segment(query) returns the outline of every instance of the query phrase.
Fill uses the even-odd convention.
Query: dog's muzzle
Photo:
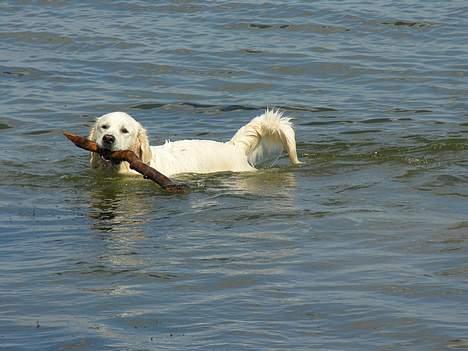
[[[105,134],[102,138],[102,149],[106,150],[106,154],[101,154],[101,159],[107,163],[109,163],[113,165],[118,165],[122,162],[120,161],[115,161],[111,159],[112,148],[115,142],[115,138],[113,135],[109,134]]]

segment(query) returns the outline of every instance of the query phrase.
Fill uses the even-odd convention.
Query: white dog
[[[90,132],[89,139],[96,141],[101,148],[108,149],[112,151],[129,149],[133,151],[146,163],[167,176],[183,173],[207,173],[225,171],[239,172],[246,171],[254,171],[256,166],[266,161],[278,158],[282,152],[286,151],[292,164],[299,164],[296,149],[295,134],[289,118],[283,117],[279,111],[268,110],[263,114],[253,119],[237,131],[230,141],[224,143],[210,140],[184,140],[172,142],[168,141],[163,145],[150,147],[146,131],[140,123],[124,112],[113,112],[99,117]],[[113,163],[92,152],[90,164],[93,168],[106,169],[125,174],[137,174],[129,166],[128,162]]]

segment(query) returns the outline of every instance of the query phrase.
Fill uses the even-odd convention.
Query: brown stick
[[[125,161],[129,163],[131,169],[132,169],[143,175],[145,179],[149,179],[155,182],[168,192],[179,193],[184,193],[189,190],[188,186],[181,184],[177,184],[167,177],[153,168],[142,162],[138,156],[133,151],[129,150],[111,151],[100,148],[97,143],[86,138],[67,132],[62,133],[78,147],[93,152],[97,153],[113,161],[122,162],[120,161]]]

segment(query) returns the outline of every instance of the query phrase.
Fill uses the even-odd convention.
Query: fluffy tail
[[[254,166],[270,160],[276,159],[281,155],[283,151],[286,151],[292,164],[297,164],[301,163],[298,159],[296,151],[295,133],[290,118],[284,117],[280,111],[267,109],[264,114],[254,118],[247,124],[238,130],[230,141],[230,143],[243,148],[248,157],[250,163]]]

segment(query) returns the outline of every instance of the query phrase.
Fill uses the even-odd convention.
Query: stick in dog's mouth
[[[102,148],[101,149],[97,143],[82,136],[80,136],[67,132],[63,132],[64,136],[66,137],[78,147],[99,154],[104,160],[108,160],[114,164],[117,164],[123,161],[130,163],[130,168],[143,175],[144,179],[149,179],[155,182],[168,192],[180,193],[184,193],[188,192],[189,188],[186,184],[177,184],[167,177],[153,168],[144,163],[133,151],[129,150],[112,151]]]
[[[117,160],[113,158],[112,157],[112,151],[109,149],[103,148],[99,148],[100,152],[98,153],[100,157],[105,163],[109,164],[109,163],[114,166],[115,166],[119,165],[122,161],[121,160]]]

